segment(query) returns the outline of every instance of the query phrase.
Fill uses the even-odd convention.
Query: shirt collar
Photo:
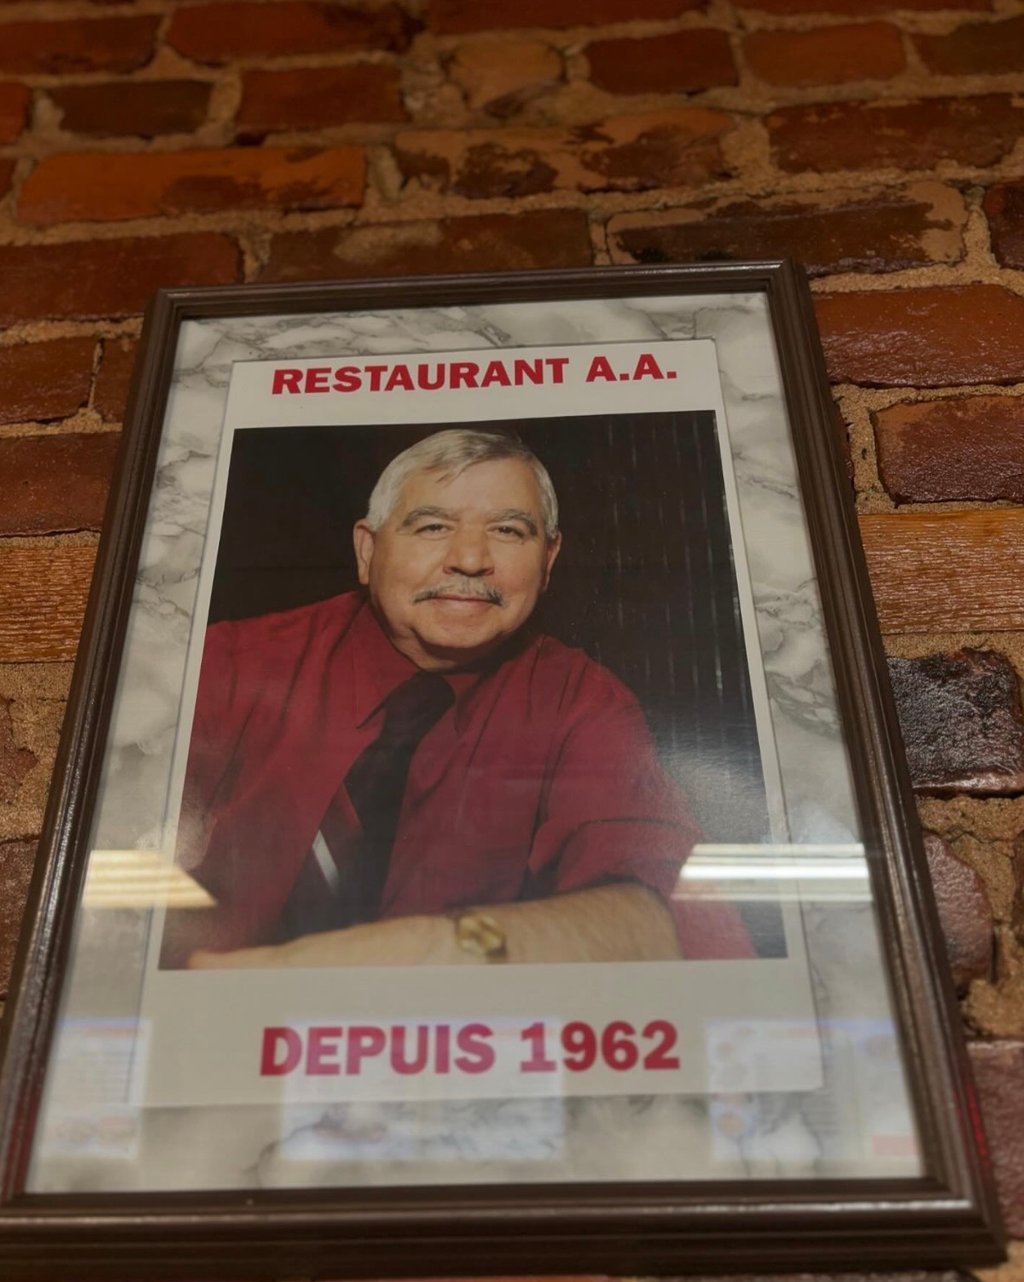
[[[398,651],[386,636],[369,604],[365,603],[356,616],[349,633],[350,650],[353,668],[354,710],[355,725],[361,726],[377,711],[385,700],[405,681],[420,671],[416,664]],[[465,697],[480,680],[481,673],[476,670],[441,674],[454,691],[456,724],[462,730],[466,701]]]

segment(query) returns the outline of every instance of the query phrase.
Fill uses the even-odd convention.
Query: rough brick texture
[[[890,24],[878,22],[839,25],[811,31],[766,30],[754,33],[744,41],[744,51],[749,67],[761,78],[776,85],[809,85],[891,77],[900,72],[906,63],[899,29]]]
[[[104,344],[93,395],[93,407],[106,422],[120,422],[123,418],[130,386],[133,366],[137,352],[137,343],[131,339],[108,339]]]
[[[31,95],[29,89],[24,85],[13,82],[0,84],[0,143],[9,143],[17,138],[26,122]]]
[[[1024,1130],[1024,1041],[997,1041],[992,1043],[975,1042],[970,1048],[972,1066],[979,1094],[983,1119],[997,1179],[1001,1206],[1006,1228],[1014,1236],[1024,1235],[1024,1150],[1019,1142]]]
[[[917,36],[915,41],[919,54],[930,69],[943,74],[961,74],[1012,73],[1019,72],[1024,63],[1024,15],[1002,22],[965,24],[946,34]]]
[[[976,871],[953,854],[942,840],[933,833],[925,836],[925,848],[940,920],[954,982],[959,992],[964,992],[973,980],[989,978],[993,963],[993,917],[982,879]]]
[[[913,785],[918,790],[941,793],[968,792],[986,795],[1024,791],[1024,723],[1018,677],[1008,659],[999,653],[966,649],[950,654],[938,654],[918,659],[890,659],[889,668]]]
[[[274,238],[262,278],[271,282],[356,277],[587,266],[591,261],[591,243],[585,214],[575,211],[543,211],[511,217],[500,215],[453,219],[440,224],[425,222],[369,227],[339,232],[329,228],[319,232],[283,233]]]
[[[368,13],[318,0],[287,0],[283,3],[219,3],[180,8],[173,15],[167,38],[172,47],[195,61],[217,64],[236,58],[366,50],[404,51],[407,47],[418,25],[395,3]]]
[[[890,293],[864,292],[818,297],[816,307],[830,372],[834,379],[876,385],[921,386],[981,382],[1013,383],[1024,379],[1024,347],[1018,340],[1024,321],[1024,297],[994,284],[906,290]]]
[[[593,128],[570,130],[537,129],[407,133],[397,137],[397,159],[403,173],[429,187],[472,198],[515,197],[575,188],[585,191],[636,191],[659,185],[694,185],[726,171],[718,138],[732,126],[726,113],[697,108],[664,112],[614,117]]]
[[[624,12],[621,0],[429,0],[430,27],[441,34],[464,33],[485,30],[532,27],[565,28],[579,26],[592,26],[623,21]],[[704,6],[704,0],[631,0],[628,13],[629,19],[671,19]]]
[[[56,75],[87,72],[129,72],[148,62],[154,51],[154,39],[159,22],[158,15],[146,15],[46,22],[29,21],[5,23],[0,32],[0,72],[11,73]]]
[[[21,923],[34,864],[35,843],[28,841],[0,842],[0,999],[6,997]]]
[[[343,124],[353,121],[403,121],[406,117],[400,91],[400,77],[397,68],[372,64],[358,64],[337,68],[307,68],[277,71],[254,70],[245,74],[238,123],[245,130],[309,129]]]
[[[899,501],[921,502],[1007,500],[1024,504],[1024,402],[1008,397],[971,396],[894,405],[873,414],[881,478],[889,493]]]
[[[1010,153],[1024,127],[1024,104],[1009,96],[988,94],[965,98],[939,98],[903,103],[884,100],[793,106],[773,113],[767,120],[773,155],[780,168],[794,173],[809,169],[822,172],[890,166],[905,170],[931,170],[944,159],[974,166],[994,165]]]
[[[45,421],[71,415],[88,401],[95,345],[91,338],[68,338],[0,348],[0,387],[4,388],[0,408],[0,422]]]
[[[118,441],[117,433],[103,432],[71,435],[0,438],[0,474],[4,479],[4,502],[0,512],[0,535],[28,535],[100,528]]]
[[[563,79],[564,67],[560,55],[552,46],[541,41],[484,38],[459,45],[448,65],[448,74],[462,91],[470,109],[481,109],[498,118],[511,116],[526,103],[553,89]]]
[[[986,194],[982,207],[988,219],[993,251],[999,263],[1007,267],[1024,268],[1024,182],[1012,182],[994,185]]]
[[[711,28],[698,28],[645,39],[627,38],[593,42],[585,50],[593,83],[609,92],[623,94],[691,92],[718,86],[736,84],[738,77],[727,32]]]
[[[123,154],[70,153],[41,160],[23,187],[19,210],[24,222],[41,226],[76,220],[118,220],[239,208],[261,209],[287,207],[309,209],[358,204],[363,195],[364,161],[360,148],[339,147],[322,150],[255,149]],[[102,168],[104,180],[101,186],[95,180],[97,169]]]
[[[908,268],[934,261],[954,262],[963,255],[962,227],[965,215],[959,195],[937,185],[920,185],[916,190],[851,197],[846,192],[794,198],[782,202],[730,201],[705,211],[697,207],[678,212],[620,215],[608,221],[613,252],[618,259],[648,263],[671,262],[707,262],[789,257],[800,261],[813,276],[843,271],[875,272]]]
[[[0,325],[44,318],[69,319],[139,314],[157,288],[172,283],[179,285],[212,285],[233,283],[239,276],[242,258],[234,242],[218,233],[202,233],[138,238],[122,238],[48,245],[0,246],[0,274],[5,284],[0,293]]]
[[[50,89],[48,95],[61,113],[61,124],[65,130],[91,136],[136,136],[145,137],[190,132],[201,126],[206,118],[212,86],[207,82],[192,80],[167,80],[161,81],[115,82],[73,85]]]

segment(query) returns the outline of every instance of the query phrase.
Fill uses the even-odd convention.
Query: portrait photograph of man
[[[661,961],[707,955],[678,899],[681,870],[698,841],[768,841],[767,806],[714,413],[679,412],[472,423],[265,428],[235,431],[178,821],[176,859],[212,897],[213,907],[166,913],[160,966],[189,969]],[[754,957],[765,924],[726,907],[716,919],[726,956]]]

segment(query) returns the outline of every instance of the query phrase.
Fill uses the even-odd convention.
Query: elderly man
[[[683,805],[660,768],[637,700],[604,667],[527,626],[560,550],[556,496],[543,464],[512,435],[448,429],[418,442],[386,467],[353,534],[362,591],[283,613],[211,626],[207,634],[183,802],[178,856],[218,901],[214,910],[168,919],[164,963],[199,967],[645,960],[679,956],[672,915],[664,903],[695,836]]]

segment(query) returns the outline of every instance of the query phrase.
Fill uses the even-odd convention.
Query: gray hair
[[[445,429],[421,440],[396,456],[382,472],[370,496],[366,520],[372,531],[378,530],[394,510],[402,487],[412,474],[423,471],[439,472],[447,479],[452,479],[474,464],[501,459],[518,459],[528,464],[537,479],[541,498],[541,511],[547,539],[554,539],[558,532],[558,503],[552,482],[546,468],[518,437],[511,434],[465,429]]]

